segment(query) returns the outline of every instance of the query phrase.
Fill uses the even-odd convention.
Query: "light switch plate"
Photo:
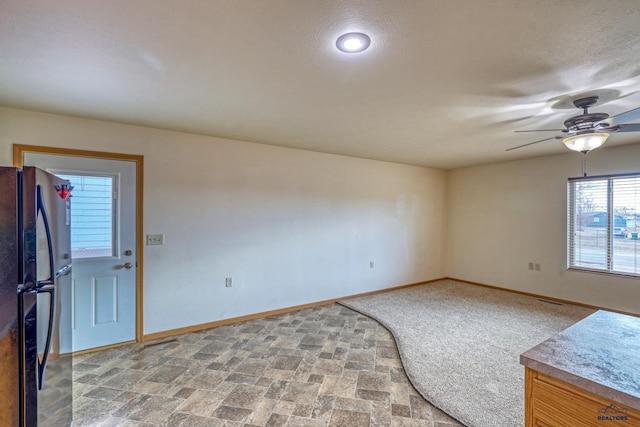
[[[162,234],[150,234],[146,235],[146,244],[149,245],[163,245],[164,243],[164,235]]]

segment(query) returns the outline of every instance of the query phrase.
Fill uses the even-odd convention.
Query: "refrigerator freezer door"
[[[72,357],[61,357],[54,360],[46,360],[47,336],[51,337],[46,331],[52,327],[52,310],[41,316],[40,305],[44,297],[54,298],[54,285],[48,285],[43,287],[27,289],[18,295],[18,304],[20,318],[24,327],[20,328],[20,352],[24,361],[20,387],[22,395],[20,410],[21,418],[19,424],[15,423],[2,425],[18,425],[22,427],[53,426],[68,427],[72,422]],[[42,336],[39,332],[43,328],[45,333]],[[44,335],[45,342],[40,342]]]

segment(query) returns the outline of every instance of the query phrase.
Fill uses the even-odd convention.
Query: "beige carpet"
[[[515,427],[524,425],[524,369],[519,362],[520,354],[589,315],[595,311],[581,307],[543,302],[536,298],[447,280],[343,301],[341,304],[374,318],[390,330],[395,337],[404,367],[416,390],[428,401],[469,427]]]

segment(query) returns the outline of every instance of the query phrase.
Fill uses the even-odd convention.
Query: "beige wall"
[[[139,154],[145,157],[144,234],[164,233],[166,245],[145,247],[144,284],[144,333],[151,333],[443,277],[445,273],[444,240],[446,172],[437,170],[310,152],[154,129],[4,108],[0,108],[0,165],[12,165],[12,143]],[[233,288],[225,288],[225,277],[233,277]]]
[[[576,153],[444,171],[297,150],[112,123],[0,108],[0,165],[11,165],[12,143],[141,154],[145,156],[145,233],[164,233],[166,245],[145,247],[145,334],[447,276],[640,314],[640,280],[566,270],[566,178],[580,175],[581,155]],[[589,175],[639,171],[640,145],[599,149],[589,155]],[[541,263],[541,272],[528,271],[528,262]],[[233,288],[224,288],[224,277],[233,277]]]
[[[447,211],[448,222],[447,275],[451,277],[640,314],[640,279],[625,278],[608,275],[569,271],[566,267],[567,238],[566,234],[567,198],[567,178],[581,175],[581,153],[569,153],[560,155],[453,170],[448,173],[447,192],[448,196]],[[605,147],[588,154],[587,172],[591,175],[640,172],[640,144],[619,147]],[[541,263],[541,271],[529,271],[528,262]]]

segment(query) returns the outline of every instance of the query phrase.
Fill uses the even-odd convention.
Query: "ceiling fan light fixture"
[[[341,35],[336,42],[336,47],[341,51],[347,53],[356,53],[361,52],[365,50],[370,46],[371,40],[369,36],[363,33],[357,32],[352,32]]]
[[[609,136],[609,133],[586,133],[567,137],[562,140],[566,147],[571,150],[581,152],[585,154],[592,150],[602,146],[606,141]]]

